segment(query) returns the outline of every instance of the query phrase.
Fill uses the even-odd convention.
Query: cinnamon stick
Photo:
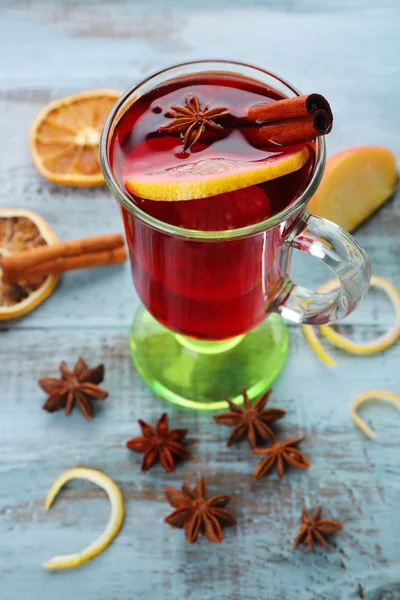
[[[92,252],[79,255],[57,258],[34,266],[22,272],[20,279],[28,280],[39,277],[74,270],[124,262],[127,257],[124,246],[115,249],[96,252]]]
[[[328,134],[332,130],[333,116],[329,104],[325,98],[319,94],[310,94],[257,105],[250,108],[244,120],[244,125],[250,125],[242,130],[251,143],[262,146],[279,145],[286,146],[303,142],[310,141],[316,137]]]
[[[258,147],[289,146],[310,141],[317,136],[314,125],[308,118],[302,117],[288,121],[283,121],[272,123],[268,123],[262,126],[252,126],[244,128],[242,131],[246,138],[253,146]]]
[[[117,249],[122,249],[125,256],[123,235],[119,234],[97,236],[37,247],[2,257],[1,263],[3,283],[11,283],[23,279],[27,279],[26,274],[38,276],[38,272],[44,275],[76,268],[81,268],[114,262],[115,255],[120,258],[116,262],[121,262],[122,253],[112,253]],[[55,272],[56,264],[60,267]],[[99,254],[98,258],[94,258],[95,254]],[[51,271],[45,271],[48,267]]]

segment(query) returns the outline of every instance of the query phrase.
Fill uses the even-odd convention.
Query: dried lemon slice
[[[58,184],[78,186],[92,186],[104,183],[98,157],[101,132],[106,118],[110,110],[120,95],[120,92],[113,90],[94,90],[76,94],[56,100],[45,106],[32,123],[30,134],[30,148],[34,164],[40,173],[46,178]]]
[[[111,514],[107,525],[103,533],[91,544],[85,549],[79,553],[56,556],[42,564],[44,568],[51,569],[64,569],[76,567],[90,560],[102,552],[111,542],[118,533],[122,525],[124,517],[124,508],[122,495],[117,485],[107,476],[101,472],[96,470],[84,468],[76,468],[65,472],[56,480],[49,491],[45,503],[46,510],[50,508],[55,498],[62,487],[69,481],[73,479],[83,479],[91,482],[99,486],[107,493],[111,506]]]
[[[381,289],[385,292],[392,303],[395,311],[395,321],[391,328],[387,330],[384,334],[375,340],[364,344],[357,343],[333,330],[330,326],[324,325],[320,327],[321,334],[334,344],[347,352],[354,354],[371,354],[379,352],[386,349],[396,343],[400,335],[400,294],[393,284],[382,278],[377,276],[372,276],[370,285]],[[336,361],[326,352],[316,334],[313,326],[307,325],[303,325],[303,331],[307,340],[310,344],[312,348],[321,361],[330,366],[336,365]],[[330,292],[339,287],[339,280],[330,280],[318,289],[318,292]]]
[[[37,277],[29,281],[18,281],[8,285],[2,281],[1,257],[47,244],[53,244],[58,241],[56,236],[46,221],[38,214],[26,209],[0,208],[0,321],[19,317],[31,311],[48,297],[56,286],[59,278],[58,274],[45,277]]]
[[[388,391],[374,389],[361,394],[352,401],[350,408],[350,412],[353,420],[357,427],[359,427],[369,438],[376,439],[377,435],[375,431],[367,425],[363,419],[356,413],[359,406],[367,402],[376,401],[385,402],[391,404],[400,411],[400,397]]]

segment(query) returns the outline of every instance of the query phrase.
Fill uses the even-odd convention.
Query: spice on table
[[[54,482],[46,497],[45,506],[47,511],[52,505],[54,500],[63,486],[69,481],[73,479],[87,480],[103,489],[106,493],[110,501],[111,507],[111,514],[104,532],[92,543],[86,548],[78,553],[55,556],[43,563],[43,567],[52,570],[74,568],[92,559],[101,553],[107,547],[120,531],[124,518],[124,507],[122,495],[120,490],[113,480],[101,472],[93,469],[81,468],[76,468],[65,472]]]
[[[313,551],[313,542],[326,549],[331,548],[324,537],[331,535],[341,530],[343,526],[341,522],[333,520],[320,519],[322,508],[323,507],[319,506],[310,517],[306,508],[303,508],[301,519],[302,523],[299,528],[298,534],[294,542],[294,547],[297,548],[300,544],[304,544],[308,551]]]
[[[189,543],[194,543],[197,539],[200,532],[209,542],[222,543],[222,526],[232,526],[236,524],[236,519],[224,508],[232,498],[228,495],[215,495],[206,500],[206,484],[203,476],[196,483],[195,487],[191,488],[187,483],[183,483],[182,490],[171,488],[165,489],[165,494],[168,501],[175,509],[169,516],[165,518],[165,522],[174,527],[184,528],[186,538]]]
[[[275,464],[277,471],[280,480],[284,475],[284,464],[286,463],[290,466],[301,469],[308,469],[310,465],[308,459],[295,447],[304,440],[304,436],[287,440],[281,443],[275,441],[270,447],[264,448],[254,448],[251,454],[266,455],[258,465],[253,475],[253,480],[257,480],[267,475]]]
[[[264,409],[271,394],[272,388],[263,393],[252,405],[250,401],[246,390],[243,390],[244,406],[237,405],[228,398],[225,399],[231,409],[231,411],[212,417],[217,424],[233,427],[234,428],[227,441],[228,447],[242,439],[246,434],[251,447],[255,447],[258,439],[270,441],[275,441],[275,436],[268,424],[282,418],[286,415],[286,411],[275,408]]]
[[[72,371],[69,370],[67,364],[63,361],[60,365],[61,378],[43,378],[38,381],[40,386],[49,396],[42,408],[49,412],[53,412],[64,409],[66,417],[71,414],[76,403],[85,418],[90,421],[93,417],[93,409],[90,402],[91,399],[102,400],[108,397],[108,392],[97,385],[104,380],[104,366],[101,364],[96,367],[89,368],[83,359],[79,358]]]
[[[4,283],[11,283],[22,279],[27,280],[47,275],[52,275],[71,270],[124,262],[126,258],[123,235],[118,234],[96,236],[64,242],[60,242],[27,249],[17,253],[11,253],[1,258],[1,265]]]
[[[158,420],[154,428],[144,421],[140,419],[138,421],[142,431],[142,436],[131,439],[126,444],[127,448],[136,452],[144,453],[141,468],[144,472],[151,468],[158,458],[166,472],[173,472],[175,469],[175,457],[182,459],[190,458],[190,454],[181,442],[188,433],[188,429],[168,429],[168,417],[165,412]]]
[[[185,97],[185,106],[171,106],[171,110],[164,115],[168,118],[175,119],[167,125],[158,128],[159,133],[176,134],[183,134],[183,150],[184,152],[197,142],[205,129],[209,129],[215,132],[221,132],[223,128],[220,124],[216,123],[215,120],[228,115],[226,107],[220,106],[209,109],[207,105],[201,106],[199,99],[196,95],[189,95]]]
[[[326,99],[319,94],[314,93],[309,95],[297,96],[268,103],[255,105],[249,109],[246,117],[239,120],[250,127],[245,126],[242,130],[251,143],[258,146],[269,146],[273,145],[286,146],[306,142],[327,134],[331,131],[333,122],[332,112]]]

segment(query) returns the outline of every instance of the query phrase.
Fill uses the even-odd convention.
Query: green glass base
[[[148,313],[144,308],[140,307],[134,319],[130,335],[130,344],[133,360],[137,369],[155,392],[174,403],[187,407],[199,409],[218,409],[225,408],[226,404],[223,399],[227,396],[239,404],[242,400],[242,391],[246,387],[250,399],[255,398],[270,386],[281,370],[286,360],[288,344],[288,335],[286,326],[279,315],[273,313],[259,326],[245,335],[227,340],[214,342],[196,340],[178,335],[163,326]]]

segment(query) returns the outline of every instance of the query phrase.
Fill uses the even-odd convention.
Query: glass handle
[[[365,251],[348,232],[328,220],[306,213],[298,227],[288,237],[285,241],[289,246],[307,253],[319,259],[331,269],[340,282],[340,289],[329,293],[322,293],[314,292],[289,280],[285,298],[277,309],[280,314],[287,320],[296,323],[319,325],[331,323],[344,318],[355,309],[368,290],[371,276],[371,267]]]

